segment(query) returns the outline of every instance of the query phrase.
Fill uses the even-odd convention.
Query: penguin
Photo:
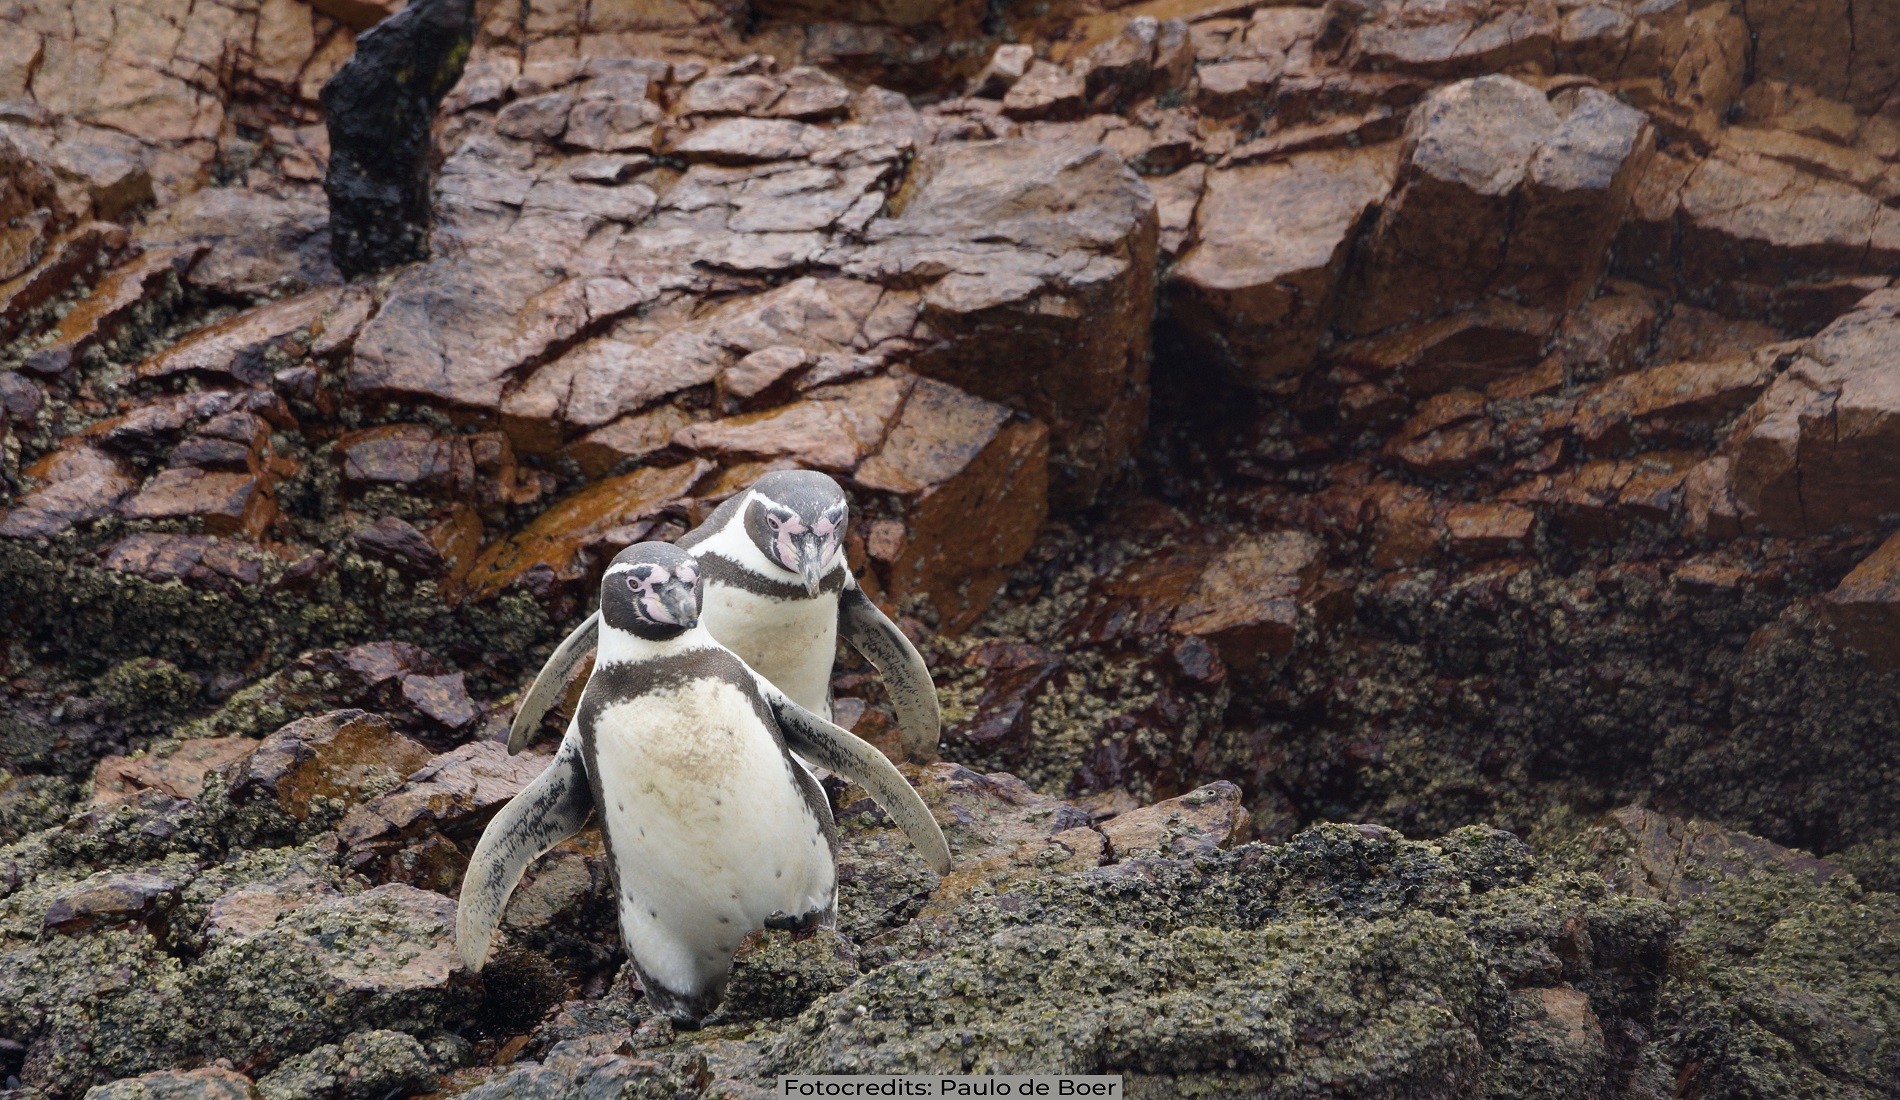
[[[934,817],[900,772],[874,747],[801,706],[718,642],[702,622],[704,560],[666,543],[642,543],[617,554],[602,580],[597,665],[550,766],[492,819],[476,847],[458,899],[457,946],[467,969],[481,971],[500,916],[526,865],[598,815],[606,847],[624,945],[653,1009],[692,1029],[720,1004],[734,952],[746,935],[760,928],[810,929],[835,923],[837,898],[836,831],[825,792],[791,752],[863,785],[942,875],[950,869],[950,852]]]
[[[700,561],[707,586],[703,620],[714,637],[807,710],[829,719],[831,676],[837,637],[841,635],[879,670],[896,710],[905,758],[920,763],[936,759],[941,720],[934,684],[920,654],[900,630],[859,588],[841,553],[849,508],[843,491],[834,479],[815,471],[791,470],[767,473],[744,492],[724,501],[706,521],[676,542]],[[575,668],[595,644],[600,618],[598,611],[582,622],[554,651],[523,699],[510,731],[509,751],[517,754],[529,741]]]

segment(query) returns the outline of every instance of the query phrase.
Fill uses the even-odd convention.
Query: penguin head
[[[830,477],[814,471],[793,470],[768,473],[750,488],[743,513],[746,533],[769,561],[797,576],[810,595],[817,596],[823,578],[841,554],[849,507],[841,487]]]
[[[701,576],[698,563],[684,551],[669,543],[649,542],[632,545],[615,556],[602,581],[601,612],[606,625],[651,640],[667,640],[699,625]]]

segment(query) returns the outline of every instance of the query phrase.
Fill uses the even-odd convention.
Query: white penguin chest
[[[786,600],[750,592],[732,585],[707,584],[702,603],[702,623],[715,638],[801,706],[827,718],[830,680],[836,649],[837,601],[834,593],[815,598]]]
[[[724,964],[740,938],[774,913],[798,914],[828,907],[835,892],[835,867],[830,847],[785,757],[745,693],[723,680],[707,677],[602,707],[594,721],[593,748],[600,781],[602,818],[612,844],[621,894],[623,933],[644,964],[685,982],[693,968]]]

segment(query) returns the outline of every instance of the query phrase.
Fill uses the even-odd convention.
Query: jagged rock
[[[338,270],[351,277],[426,257],[431,205],[428,183],[430,136],[437,106],[460,77],[476,30],[471,0],[418,0],[358,38],[356,53],[323,88],[322,96],[331,152],[324,186],[330,202],[332,251]]]
[[[257,1081],[256,1087],[260,1100],[381,1100],[391,1094],[431,1091],[437,1083],[437,1073],[421,1043],[411,1035],[399,1031],[379,1030],[354,1033],[337,1044],[327,1044],[288,1060]]]
[[[983,70],[972,79],[968,95],[999,100],[1026,74],[1035,57],[1034,47],[1022,44],[1007,44],[998,46]]]
[[[454,902],[440,895],[392,883],[350,896],[321,899],[292,911],[255,935],[227,937],[208,950],[192,974],[193,984],[209,999],[197,1007],[217,1049],[243,1057],[267,1044],[284,1054],[305,1051],[353,1032],[384,1029],[427,1033],[466,1013],[477,999],[453,944]]]
[[[581,588],[593,569],[604,569],[606,561],[652,526],[637,526],[684,499],[711,467],[705,462],[689,462],[667,467],[649,467],[602,481],[555,504],[522,530],[492,544],[478,557],[465,582],[465,590],[473,600],[487,599],[518,583],[541,589],[540,598],[552,599],[557,588]],[[589,561],[589,554],[598,546],[598,562]]]
[[[161,378],[183,373],[245,385],[268,385],[278,366],[278,359],[296,359],[301,352],[326,344],[334,347],[351,336],[369,297],[365,291],[325,288],[276,301],[200,330],[138,366],[139,378]]]
[[[1351,246],[1364,220],[1391,188],[1399,150],[1388,144],[1355,151],[1305,153],[1280,163],[1209,172],[1194,226],[1195,243],[1175,266],[1168,283],[1169,307],[1196,346],[1239,379],[1267,386],[1310,365],[1339,308],[1339,290]]]
[[[1003,111],[1010,117],[1021,121],[1042,120],[1069,120],[1080,117],[1085,111],[1086,84],[1084,76],[1065,66],[1039,60],[1031,63],[1026,73],[1011,83],[1003,97]]]
[[[1277,532],[1246,540],[1210,560],[1176,606],[1168,629],[1176,634],[1202,638],[1218,646],[1222,659],[1229,665],[1250,670],[1290,652],[1296,639],[1301,598],[1310,596],[1323,564],[1323,546],[1311,536],[1296,532]]]
[[[96,447],[84,445],[49,455],[23,471],[27,476],[43,484],[22,496],[0,521],[0,536],[19,538],[55,535],[68,530],[76,524],[109,514],[117,503],[138,486],[128,463]]]
[[[234,810],[260,814],[259,830],[308,835],[333,825],[349,807],[397,785],[429,759],[427,748],[390,730],[385,720],[361,711],[345,710],[293,722],[264,739],[254,752],[225,773],[223,798]]]
[[[1887,436],[1894,428],[1889,391],[1893,341],[1900,338],[1900,295],[1890,289],[1868,296],[1857,309],[1817,334],[1738,426],[1728,484],[1749,522],[1772,532],[1817,533],[1843,525],[1868,530],[1891,511],[1900,471],[1893,468]]]
[[[278,291],[300,290],[335,282],[338,274],[330,259],[324,206],[299,194],[276,196],[236,187],[198,189],[163,207],[138,234],[138,240],[149,248],[168,250],[182,248],[203,251],[185,277],[191,284],[231,297],[251,297]]]
[[[890,281],[947,269],[923,294],[923,319],[942,339],[912,361],[915,370],[982,397],[1026,410],[1050,426],[1050,501],[1063,509],[1092,501],[1135,442],[1143,416],[1157,227],[1152,196],[1135,176],[1103,150],[1069,146],[1032,148],[1020,142],[983,142],[935,147],[913,168],[915,187],[898,216],[867,226],[865,250],[849,268]],[[1013,349],[1009,369],[1002,369],[987,349],[1001,342]]]
[[[358,867],[392,854],[406,842],[440,836],[472,844],[491,817],[546,767],[546,758],[535,754],[509,756],[503,745],[490,741],[472,742],[426,762],[398,788],[351,810],[336,829]]]
[[[250,1079],[231,1070],[213,1067],[192,1070],[163,1070],[94,1087],[85,1094],[87,1100],[255,1100],[259,1095]]]
[[[23,366],[32,373],[51,376],[68,375],[75,370],[84,353],[111,339],[133,321],[136,312],[175,288],[177,274],[202,251],[193,247],[180,250],[152,250],[107,274],[93,288],[91,295],[60,319],[50,341],[28,356]]]
[[[175,904],[180,883],[159,874],[137,871],[121,873],[102,872],[56,894],[45,911],[43,926],[48,932],[64,935],[77,935],[94,929],[123,924],[144,924]]]
[[[197,520],[209,534],[257,538],[270,526],[277,514],[267,481],[243,472],[208,471],[192,465],[163,470],[146,484],[144,488],[120,505],[119,512],[129,519],[174,519]]]
[[[7,180],[0,192],[0,218],[4,218],[6,228],[0,234],[0,279],[10,280],[26,271],[41,259],[49,240],[68,227],[71,217],[60,202],[52,175],[47,168],[30,157],[11,140],[0,136],[0,176]]]
[[[198,738],[179,741],[170,747],[135,758],[113,755],[100,759],[93,783],[92,806],[107,807],[135,799],[141,791],[154,788],[174,798],[194,799],[200,793],[209,774],[242,760],[258,747],[258,743],[248,738]]]
[[[810,937],[800,938],[791,933],[766,930],[750,934],[735,952],[732,969],[719,1014],[721,1021],[795,1016],[816,1000],[847,988],[860,977],[854,944],[831,929],[820,929]]]
[[[1900,544],[1890,537],[1873,553],[1858,563],[1822,601],[1817,609],[1822,620],[1832,626],[1843,643],[1866,653],[1881,667],[1900,666],[1900,576],[1895,575],[1900,566]]]
[[[1209,854],[1227,847],[1245,831],[1248,820],[1238,786],[1223,782],[1209,785],[1165,801],[1111,816],[1096,827],[1107,840],[1114,860],[1121,861],[1152,852],[1174,859]]]
[[[1511,78],[1488,75],[1437,89],[1415,108],[1407,123],[1404,161],[1396,190],[1367,238],[1363,286],[1341,324],[1349,332],[1362,335],[1469,306],[1485,292],[1488,275],[1503,263],[1517,192],[1532,164],[1563,123],[1543,93]]]
[[[954,631],[969,623],[988,605],[1010,565],[1021,559],[1046,515],[1048,434],[1040,424],[1015,422],[1006,409],[927,378],[917,383],[877,452],[858,465],[852,481],[895,498],[904,533],[898,546],[881,545],[873,556],[883,590],[892,600],[922,592],[944,618],[944,628]],[[977,528],[967,523],[967,517],[980,509],[994,520]]]
[[[11,339],[37,308],[71,289],[75,283],[102,254],[116,253],[125,246],[128,236],[122,227],[99,222],[86,222],[52,240],[39,260],[33,267],[0,285],[0,338]]]

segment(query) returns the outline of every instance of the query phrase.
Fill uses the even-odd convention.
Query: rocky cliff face
[[[750,1095],[779,1071],[1080,1069],[1125,1073],[1144,1096],[1889,1096],[1895,1088],[1900,619],[1900,178],[1900,15],[1873,0],[1055,3],[527,3],[478,6],[476,43],[435,124],[434,227],[426,259],[351,282],[330,261],[321,87],[400,0],[90,1],[0,8],[0,758],[0,1072],[21,1097]],[[761,472],[794,464],[832,472],[853,494],[852,564],[926,651],[944,694],[947,763],[915,773],[960,857],[938,882],[858,791],[832,791],[848,837],[838,932],[748,945],[724,1023],[685,1039],[649,1018],[620,970],[598,842],[584,834],[541,863],[503,921],[508,952],[479,982],[457,967],[447,933],[465,859],[487,818],[541,766],[498,746],[515,698],[621,547],[681,533]],[[873,675],[847,658],[835,685],[840,720],[882,744],[892,724]]]

